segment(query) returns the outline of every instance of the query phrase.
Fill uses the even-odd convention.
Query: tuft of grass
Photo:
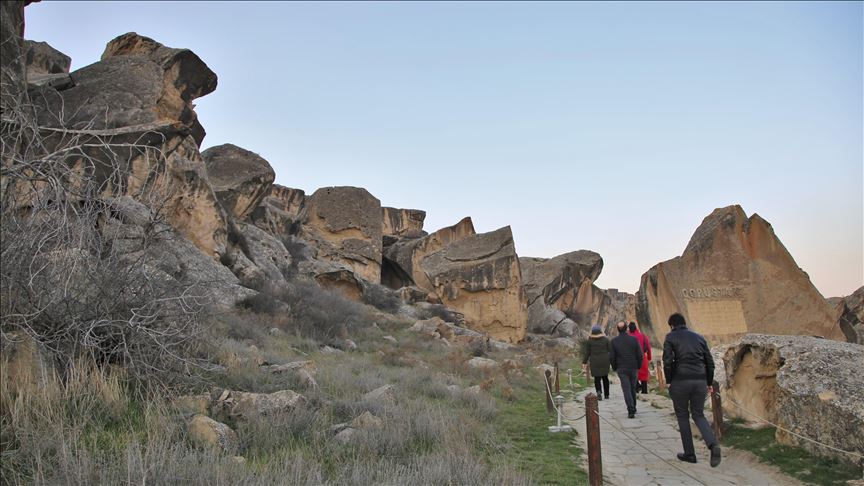
[[[848,480],[862,478],[862,469],[830,459],[818,457],[802,449],[778,444],[775,439],[775,428],[750,429],[738,424],[734,423],[726,432],[722,440],[723,444],[754,453],[760,461],[777,466],[783,472],[803,482],[823,486],[845,486]]]

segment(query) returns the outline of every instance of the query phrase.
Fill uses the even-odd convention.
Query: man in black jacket
[[[706,341],[701,335],[688,329],[684,317],[677,313],[669,317],[668,323],[671,328],[665,339],[663,357],[664,371],[669,384],[669,393],[672,399],[682,441],[684,452],[677,455],[679,460],[692,463],[697,463],[690,424],[691,415],[711,453],[710,458],[710,465],[715,468],[721,461],[720,447],[710,425],[704,415],[704,406],[707,392],[713,393],[712,385],[715,365]]]
[[[618,322],[617,329],[620,334],[611,341],[610,352],[610,362],[612,369],[616,371],[619,378],[628,412],[628,418],[634,418],[636,412],[637,374],[642,365],[643,355],[641,347],[637,339],[628,334],[626,322]]]

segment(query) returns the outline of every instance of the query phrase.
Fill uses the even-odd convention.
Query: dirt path
[[[780,472],[777,468],[761,463],[751,453],[735,450],[727,447],[723,449],[723,460],[719,467],[711,468],[708,461],[709,453],[700,438],[694,440],[699,463],[695,464],[684,463],[676,460],[676,453],[683,451],[670,399],[657,395],[640,395],[636,419],[628,419],[620,386],[613,384],[610,399],[599,402],[604,484],[627,486],[656,485],[766,485],[793,486],[803,484]],[[577,394],[574,400],[564,403],[563,412],[566,417],[578,417],[584,415],[584,397],[592,390],[586,390]],[[585,418],[568,422],[578,431],[583,448],[587,448],[585,429]],[[698,432],[693,424],[694,433]]]

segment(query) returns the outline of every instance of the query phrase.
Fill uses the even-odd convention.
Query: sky
[[[519,256],[549,257],[582,248],[599,252],[606,263],[597,285],[635,293],[642,274],[655,264],[681,254],[694,230],[714,208],[737,204],[769,221],[788,250],[825,297],[848,295],[864,283],[864,10],[862,2],[533,2],[174,2],[42,2],[26,7],[26,38],[46,42],[72,57],[72,70],[97,62],[108,40],[132,30],[169,46],[193,49],[219,77],[217,91],[194,102],[207,136],[201,149],[229,142],[260,154],[274,166],[277,183],[311,192],[320,187],[342,185],[365,187],[385,205],[426,210],[426,229],[431,232],[471,215],[478,232],[511,225]]]

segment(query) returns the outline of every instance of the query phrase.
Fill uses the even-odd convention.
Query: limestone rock
[[[847,341],[864,345],[864,285],[852,294],[840,300],[837,304],[836,310],[838,317],[839,326],[845,336]]]
[[[290,372],[294,372],[301,369],[304,369],[314,374],[317,368],[313,360],[303,360],[302,361],[298,361],[275,365],[267,365],[261,366],[262,370],[275,374]]]
[[[239,440],[235,431],[225,424],[214,420],[204,415],[195,415],[190,421],[187,428],[187,432],[190,440],[201,448],[215,448],[228,453],[238,450],[239,446]]]
[[[499,363],[496,361],[491,359],[480,357],[473,357],[466,363],[469,368],[477,369],[482,370],[493,370],[499,368]]]
[[[423,258],[422,267],[435,292],[446,306],[454,309],[464,315],[465,325],[475,330],[486,332],[492,337],[501,341],[518,342],[525,337],[527,318],[527,307],[522,287],[521,274],[510,227],[505,227],[493,232],[465,237]]]
[[[229,245],[226,257],[221,260],[240,280],[244,285],[254,288],[261,288],[267,286],[278,287],[285,284],[294,273],[293,258],[281,241],[269,233],[252,224],[240,222],[231,222],[229,226]]]
[[[270,192],[251,213],[251,221],[257,226],[280,238],[295,234],[299,229],[299,225],[305,216],[305,192],[300,189],[289,188],[278,184],[272,184]]]
[[[269,194],[272,184],[275,179],[275,172],[267,161],[257,154],[232,144],[225,144],[209,148],[200,154],[205,162],[208,176],[216,195],[226,212],[237,220],[244,220],[262,202],[263,198]]]
[[[215,389],[211,396],[211,405],[214,415],[223,415],[233,419],[242,418],[247,418],[253,415],[268,415],[288,411],[305,404],[306,400],[303,396],[291,390],[283,390],[267,394],[259,393],[251,393],[219,389]]]
[[[383,236],[410,237],[418,237],[423,235],[423,225],[426,215],[425,211],[413,209],[404,209],[388,207],[382,207],[382,215],[383,223],[382,232]]]
[[[350,427],[346,427],[338,432],[335,436],[334,439],[342,444],[346,444],[350,442],[355,434],[358,433],[356,429]]]
[[[179,413],[184,416],[191,416],[200,415],[204,416],[208,415],[208,411],[210,400],[209,394],[200,394],[198,395],[187,395],[176,398],[172,403],[172,407]]]
[[[442,320],[440,317],[433,317],[429,319],[416,321],[409,329],[409,330],[430,336],[443,339],[452,340],[455,335],[455,326]]]
[[[748,332],[791,335],[816,335],[835,340],[844,339],[834,312],[774,233],[770,224],[756,214],[748,218],[739,205],[717,209],[704,219],[681,256],[658,264],[643,275],[637,301],[637,316],[644,332],[655,337],[655,342],[662,342],[668,329],[667,319],[673,312],[682,312],[692,328],[706,337],[711,344],[730,342]]]
[[[864,361],[864,346],[805,336],[779,336],[748,334],[727,348],[724,357],[726,387],[722,387],[724,411],[728,416],[754,421],[756,417],[833,447],[864,455],[864,376],[861,372],[861,365]],[[815,454],[855,463],[853,456],[835,452],[777,428],[776,438],[779,443],[801,447]]]
[[[383,420],[370,413],[369,411],[365,411],[360,415],[352,420],[349,424],[350,427],[361,430],[381,427],[383,424]]]
[[[368,282],[379,283],[381,276],[382,240],[382,215],[380,201],[363,188],[347,187],[327,187],[318,190],[306,199],[306,216],[300,230],[300,236],[318,249],[317,258],[341,264],[351,269]]]
[[[403,239],[389,246],[385,252],[382,271],[381,283],[395,289],[414,285],[427,291],[434,292],[434,287],[425,273],[421,262],[427,256],[442,249],[451,243],[476,234],[471,217],[466,217],[453,226],[443,228],[427,236],[415,239]]]
[[[395,393],[396,389],[395,385],[383,385],[363,395],[361,400],[371,402],[395,402]]]
[[[314,276],[315,281],[323,288],[340,294],[347,299],[357,302],[361,301],[364,290],[364,285],[362,281],[355,272],[348,269],[339,268],[323,271]]]
[[[30,40],[24,40],[23,46],[25,54],[25,62],[27,77],[29,81],[34,75],[55,74],[69,73],[72,58],[55,49],[46,42],[38,42]]]
[[[196,246],[214,259],[224,254],[227,234],[225,215],[210,185],[198,148],[204,134],[193,109],[193,100],[212,92],[216,86],[216,76],[199,57],[187,49],[171,49],[145,37],[130,32],[108,43],[102,60],[70,73],[75,85],[58,91],[53,85],[31,86],[29,91],[48,150],[61,147],[69,130],[85,130],[80,132],[87,156],[98,163],[84,165],[78,156],[69,156],[68,165],[92,177],[95,183],[103,185],[105,196],[128,195],[158,206],[172,226]]]

